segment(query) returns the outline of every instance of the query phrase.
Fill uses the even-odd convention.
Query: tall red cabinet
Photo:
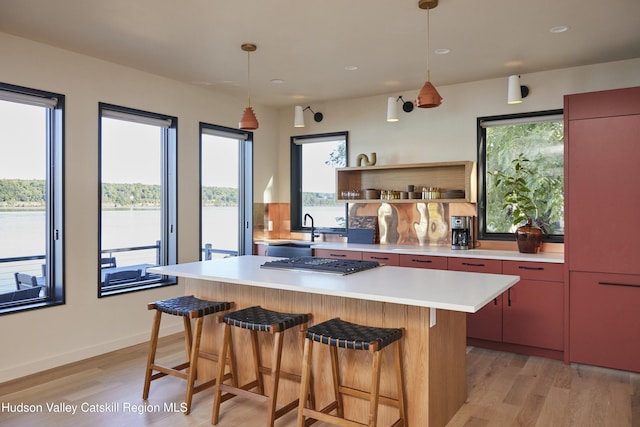
[[[565,247],[567,275],[569,280],[569,325],[568,348],[570,361],[640,372],[640,87],[570,95],[564,97],[565,131],[565,198],[566,214]]]

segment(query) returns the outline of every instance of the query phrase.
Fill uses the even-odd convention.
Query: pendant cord
[[[251,107],[250,92],[250,80],[251,82],[250,73],[250,53],[251,52],[247,51],[247,77],[247,82],[248,102],[248,106]]]
[[[430,81],[430,65],[429,61],[430,53],[430,20],[429,22],[430,9],[427,9],[427,81]]]

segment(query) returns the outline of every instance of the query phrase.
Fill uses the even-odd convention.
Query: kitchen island
[[[466,399],[466,313],[476,311],[519,281],[519,276],[512,276],[384,266],[344,276],[314,272],[265,269],[261,265],[275,258],[255,256],[244,256],[150,268],[147,272],[185,278],[185,292],[205,299],[235,301],[237,309],[257,304],[273,310],[313,314],[313,324],[337,317],[352,322],[381,327],[404,327],[403,351],[408,425],[413,426],[444,426]],[[365,352],[344,352],[342,365],[347,382],[366,388],[370,377],[368,370],[369,363]],[[322,407],[330,398],[330,370],[325,352],[316,352],[315,379],[317,406]],[[283,370],[300,373],[302,357],[302,339],[294,334],[286,334]],[[221,327],[212,319],[207,319],[203,340],[203,349],[216,354],[221,344]],[[391,354],[384,354],[381,390],[383,395],[394,395]],[[366,405],[358,401],[346,401],[347,416],[362,420],[367,410]],[[284,402],[296,397],[299,389],[297,384],[285,381],[280,386],[279,398]],[[381,405],[379,425],[389,425],[397,416],[397,409]],[[215,366],[204,359],[199,367],[200,380],[214,376]],[[243,357],[238,357],[240,383],[247,382],[250,368]],[[250,348],[244,334],[236,334],[236,351]],[[268,348],[264,348],[264,360],[268,360]],[[220,422],[224,426],[224,409]]]

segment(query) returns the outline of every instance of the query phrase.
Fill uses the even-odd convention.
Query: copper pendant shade
[[[442,98],[433,85],[428,79],[421,89],[415,101],[416,106],[422,108],[430,108],[440,106],[442,101]]]
[[[415,101],[415,105],[420,108],[429,108],[438,107],[442,102],[442,98],[436,89],[430,81],[429,58],[430,53],[429,40],[429,32],[430,28],[429,21],[429,10],[435,8],[438,4],[438,0],[419,0],[418,3],[419,9],[427,9],[427,80],[421,89]]]
[[[251,106],[250,95],[250,52],[256,51],[257,47],[255,44],[246,43],[241,45],[241,49],[247,53],[247,76],[248,106],[244,111],[240,121],[239,122],[239,128],[243,130],[254,130],[258,128],[259,124],[256,117],[254,112]]]
[[[248,106],[244,111],[240,121],[239,122],[239,128],[243,130],[256,130],[259,126],[258,122],[252,107]]]

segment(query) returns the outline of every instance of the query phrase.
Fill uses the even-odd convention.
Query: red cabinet
[[[399,261],[399,265],[402,267],[411,267],[418,268],[437,269],[445,270],[448,268],[447,263],[447,257],[437,256],[422,255],[400,254]]]
[[[640,372],[640,316],[639,312],[640,296],[640,275],[628,275],[597,273],[574,272],[570,274],[570,361]]]
[[[358,251],[341,250],[325,249],[314,249],[314,256],[322,258],[350,259],[357,260],[362,260],[362,253]]]
[[[393,266],[399,266],[399,254],[397,253],[368,252],[362,252],[362,260],[369,261],[376,261],[381,264]]]
[[[567,251],[569,269],[575,271],[612,272],[627,274],[640,274],[640,247],[637,236],[632,231],[638,224],[640,205],[640,115],[569,121],[569,131],[570,136],[568,185],[566,193],[568,197],[567,240],[569,247]]]
[[[493,341],[502,341],[503,296],[501,295],[495,299],[477,312],[467,314],[467,337]],[[501,274],[502,272],[502,260],[489,259],[456,258],[450,257],[448,260],[448,270]]]
[[[640,317],[637,312],[640,305],[640,246],[635,235],[640,207],[640,136],[640,87],[565,96],[565,142],[566,174],[565,195],[566,219],[565,248],[569,281],[569,360],[628,370],[640,371]]]
[[[564,346],[563,331],[564,298],[563,279],[563,264],[503,261],[503,273],[509,275],[519,275],[522,280],[507,291],[503,299],[503,333],[502,338],[504,342],[562,351]]]

